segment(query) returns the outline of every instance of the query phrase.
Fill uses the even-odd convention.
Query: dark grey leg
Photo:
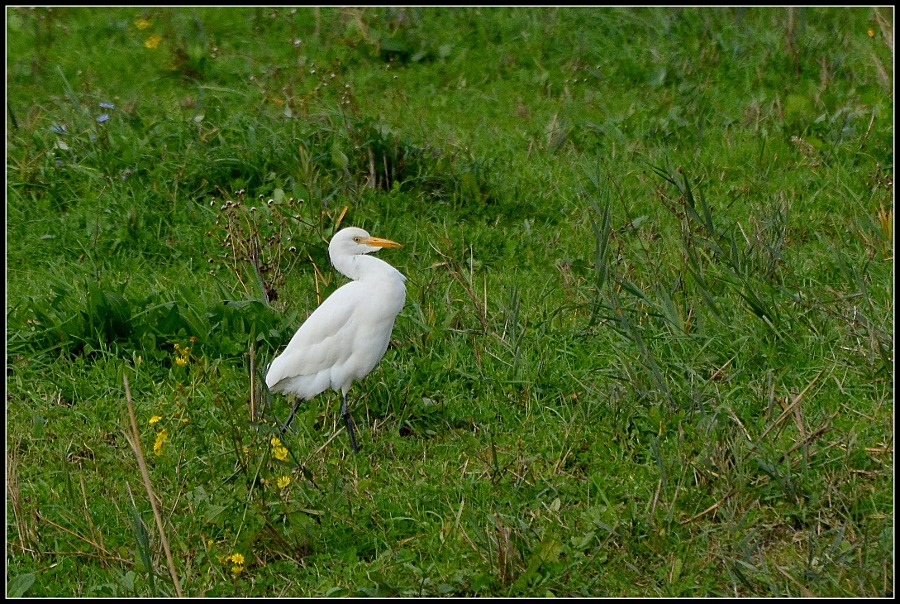
[[[281,429],[281,434],[283,435],[289,426],[298,408],[303,401],[302,399],[298,397],[296,402],[289,416],[284,424]]]
[[[348,409],[346,394],[342,392],[342,402],[341,413],[344,418],[350,441],[354,453],[358,453],[358,449],[356,441],[352,417]]]

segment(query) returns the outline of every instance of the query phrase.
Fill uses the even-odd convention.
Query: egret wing
[[[364,292],[352,286],[356,283],[351,282],[338,289],[330,296],[308,317],[295,334],[283,352],[271,363],[266,379],[270,389],[283,380],[303,376],[314,376],[344,362],[352,354],[354,315],[360,306],[366,303]]]

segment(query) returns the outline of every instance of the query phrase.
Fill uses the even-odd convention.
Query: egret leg
[[[354,453],[358,453],[358,449],[355,437],[354,424],[352,417],[347,406],[347,394],[342,392],[342,402],[341,413],[344,418],[350,441]]]
[[[303,400],[299,396],[289,416],[284,424],[281,429],[282,436],[286,431],[290,424],[298,408]]]

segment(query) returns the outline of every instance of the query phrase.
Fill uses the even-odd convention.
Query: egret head
[[[382,248],[387,247],[395,248],[401,246],[399,243],[386,239],[371,236],[368,232],[363,229],[355,227],[349,227],[343,229],[334,235],[329,245],[329,253],[333,260],[336,255],[347,256],[365,254],[377,251]]]

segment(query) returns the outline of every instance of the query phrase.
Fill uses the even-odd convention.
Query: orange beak
[[[363,240],[360,242],[370,246],[383,248],[385,247],[394,248],[402,247],[402,245],[398,243],[391,240],[386,239],[377,237],[370,237]]]

